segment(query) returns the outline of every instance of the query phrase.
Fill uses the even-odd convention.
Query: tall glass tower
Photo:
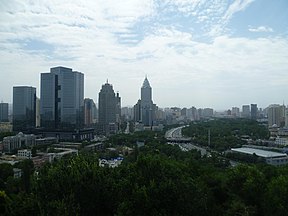
[[[41,127],[55,129],[69,129],[80,128],[83,126],[84,116],[83,110],[84,106],[84,74],[76,71],[72,71],[72,69],[63,67],[55,67],[50,69],[50,73],[41,73],[41,90],[40,107],[41,123]]]
[[[152,93],[152,89],[148,80],[146,76],[145,79],[141,88],[141,120],[145,127],[146,126],[152,126],[153,124],[153,110]]]
[[[8,103],[2,103],[1,101],[0,106],[0,122],[7,122],[9,121],[8,116]]]
[[[36,89],[35,87],[23,86],[16,86],[14,87],[13,88],[13,131],[15,131],[20,132],[20,131],[24,132],[29,130],[35,128],[36,122]]]

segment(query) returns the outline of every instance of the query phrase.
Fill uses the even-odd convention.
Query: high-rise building
[[[285,112],[286,108],[283,104],[282,106],[278,104],[273,104],[268,107],[268,124],[270,127],[276,124],[278,127],[282,127],[285,126]]]
[[[99,114],[98,117],[99,119],[100,133],[107,135],[115,133],[118,131],[118,122],[119,124],[117,117],[119,114],[119,112],[121,116],[121,99],[118,92],[116,96],[113,87],[113,86],[107,82],[107,83],[103,85],[99,93],[99,100],[98,104],[99,106],[98,110]]]
[[[153,108],[152,93],[152,89],[148,80],[146,76],[143,83],[143,84],[141,88],[141,120],[145,127],[146,126],[152,126],[153,124]]]
[[[41,123],[41,127],[48,128],[60,129],[69,128],[80,128],[83,126],[84,116],[83,112],[84,106],[84,74],[76,71],[72,71],[72,69],[63,67],[55,67],[50,69],[50,73],[41,73],[41,99],[40,103]]]
[[[95,116],[96,110],[96,106],[93,100],[94,99],[86,98],[84,100],[84,122],[85,126],[91,126],[94,122],[95,124],[96,114]]]
[[[231,112],[232,116],[237,117],[241,116],[240,115],[240,109],[237,107],[232,107],[232,111]]]
[[[8,103],[2,103],[1,101],[0,106],[0,122],[7,122],[9,121],[8,114]]]
[[[256,120],[258,116],[258,111],[257,104],[251,104],[251,119]]]
[[[40,127],[40,100],[37,96],[36,101],[36,127]]]
[[[242,108],[242,112],[241,117],[244,118],[250,118],[250,105],[243,105]]]
[[[204,108],[202,114],[204,118],[212,117],[214,113],[214,110],[211,108]]]
[[[138,100],[136,104],[134,106],[134,121],[136,122],[140,122],[141,120],[141,100]]]
[[[24,132],[29,130],[35,128],[36,124],[36,89],[35,87],[23,86],[16,86],[14,87],[13,88],[13,131],[20,131]]]

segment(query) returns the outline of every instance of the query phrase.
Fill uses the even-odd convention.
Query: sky
[[[98,93],[107,79],[113,86],[115,92],[119,92],[122,99],[122,106],[133,106],[140,97],[140,89],[146,75],[152,87],[153,101],[160,107],[211,107],[217,110],[228,109],[234,106],[240,107],[244,104],[255,103],[264,108],[270,104],[288,102],[288,0],[133,0],[48,0],[0,0],[0,101],[11,103],[13,86],[24,85],[37,87],[38,97],[40,93],[40,73],[49,72],[51,67],[62,66],[84,73],[85,79],[85,97],[91,98],[98,102]]]

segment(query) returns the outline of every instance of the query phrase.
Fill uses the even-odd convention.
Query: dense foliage
[[[0,215],[129,215],[238,215],[285,215],[288,211],[288,166],[278,168],[263,164],[251,165],[239,165],[235,167],[230,167],[228,161],[213,154],[209,157],[201,157],[200,153],[195,151],[182,152],[179,147],[166,144],[162,142],[162,138],[158,135],[147,132],[145,146],[140,148],[135,148],[133,153],[126,157],[121,165],[115,168],[99,167],[97,154],[83,153],[78,156],[69,157],[51,164],[47,164],[35,173],[31,161],[27,160],[16,166],[24,171],[22,179],[14,179],[11,165],[0,165],[1,184],[0,193]],[[125,140],[125,135],[119,135],[109,139],[121,145],[131,139],[131,143],[142,138],[143,133],[136,135],[127,135]]]
[[[261,139],[265,139],[269,138],[269,132],[266,126],[260,125],[257,121],[248,119],[214,119],[216,120],[193,122],[187,127],[182,130],[183,135],[190,137],[192,137],[193,141],[198,144],[208,146],[208,132],[210,129],[210,147],[219,150],[224,150],[244,144],[243,140],[241,140],[241,136],[249,136],[252,140]]]

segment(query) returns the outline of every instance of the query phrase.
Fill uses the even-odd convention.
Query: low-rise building
[[[13,168],[14,178],[20,178],[22,175],[22,170],[18,168]]]
[[[31,159],[32,158],[32,154],[31,150],[25,149],[21,149],[23,150],[18,150],[17,157],[18,157],[22,159]]]
[[[288,164],[288,157],[286,153],[281,153],[277,152],[269,151],[258,149],[243,147],[239,148],[231,148],[232,152],[234,152],[251,155],[255,155],[262,158],[266,161],[266,163],[271,165],[278,166]]]
[[[283,146],[287,146],[288,144],[288,138],[286,137],[276,137],[275,141],[275,145]]]
[[[12,136],[4,137],[3,142],[4,149],[3,150],[4,152],[8,152],[9,153],[24,146],[28,147],[30,146],[34,146],[35,144],[36,136],[32,134],[24,134],[21,132],[14,136]]]

